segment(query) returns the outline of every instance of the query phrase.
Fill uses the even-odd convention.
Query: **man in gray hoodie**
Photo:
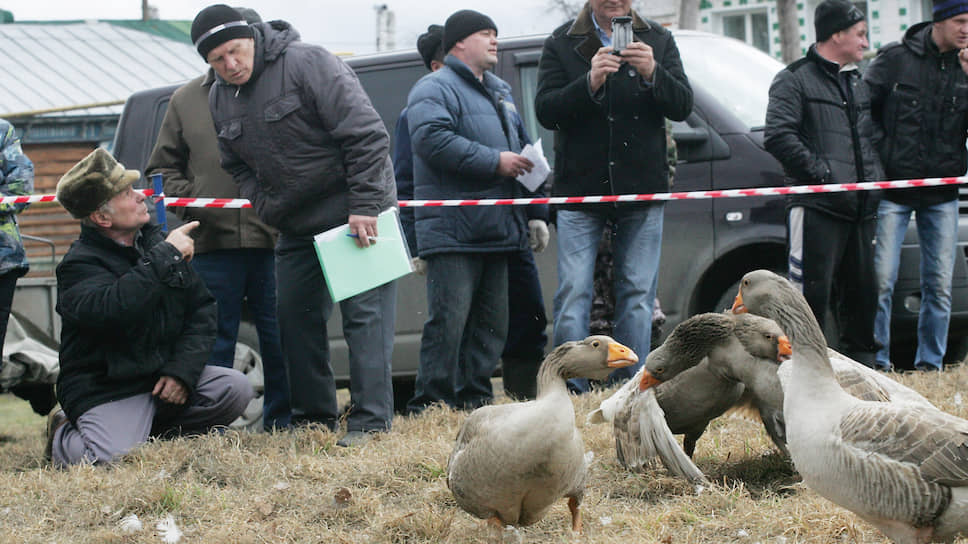
[[[347,222],[361,247],[368,247],[377,233],[377,214],[397,203],[386,128],[352,70],[324,48],[300,42],[298,33],[283,20],[249,26],[236,10],[221,4],[207,7],[198,14],[192,24],[193,43],[218,76],[209,94],[209,103],[218,136],[223,168],[234,177],[242,196],[250,200],[261,219],[281,232],[276,246],[278,313],[283,349],[288,363],[293,424],[319,423],[336,430],[339,414],[326,330],[333,306],[312,242],[313,235]],[[347,419],[347,433],[337,444],[350,447],[368,441],[372,432],[389,430],[392,416],[391,362],[394,333],[396,282],[391,282],[340,302],[344,332],[350,352],[351,407]]]

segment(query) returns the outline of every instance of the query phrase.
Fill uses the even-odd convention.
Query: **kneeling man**
[[[195,246],[190,234],[199,222],[188,223],[165,236],[160,227],[150,223],[144,194],[134,191],[131,184],[141,176],[137,170],[127,170],[103,149],[97,149],[68,171],[57,184],[57,199],[72,216],[81,220],[81,233],[57,268],[58,292],[57,311],[63,321],[57,396],[63,410],[52,415],[48,428],[47,454],[56,467],[80,463],[107,463],[158,434],[203,433],[213,426],[229,424],[242,413],[254,393],[246,377],[236,370],[207,365],[216,335],[216,301],[189,264]]]

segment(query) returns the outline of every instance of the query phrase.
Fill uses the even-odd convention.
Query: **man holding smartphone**
[[[536,109],[538,119],[545,128],[556,130],[554,196],[608,195],[663,192],[669,189],[665,119],[684,120],[692,110],[692,91],[682,67],[678,50],[671,33],[655,22],[644,19],[631,9],[629,0],[589,0],[576,19],[557,28],[545,42],[539,66]],[[559,286],[554,299],[554,345],[587,337],[593,297],[593,275],[598,243],[609,220],[615,225],[612,243],[614,254],[615,338],[639,353],[649,353],[652,313],[657,284],[664,206],[660,201],[635,203],[579,204],[560,206],[557,213]],[[615,371],[612,380],[626,379],[637,371],[638,366]],[[621,38],[625,24],[631,27],[631,40],[626,46]],[[587,383],[576,382],[576,388],[587,391]]]

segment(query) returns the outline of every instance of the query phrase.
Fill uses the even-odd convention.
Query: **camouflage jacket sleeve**
[[[0,193],[4,196],[18,196],[32,194],[34,182],[34,169],[33,164],[27,156],[22,151],[20,138],[16,134],[13,126],[7,121],[0,119],[0,149],[2,149],[2,157],[0,157],[0,167],[2,167],[2,180],[0,180]],[[18,213],[25,208],[27,204],[0,204],[0,214]]]

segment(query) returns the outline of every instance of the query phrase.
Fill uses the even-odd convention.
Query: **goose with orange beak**
[[[663,455],[663,441],[651,422],[656,419],[651,412],[658,411],[671,434],[684,434],[683,447],[686,456],[692,457],[697,441],[711,420],[733,409],[763,420],[768,432],[781,450],[785,451],[782,424],[782,394],[776,372],[778,365],[790,356],[790,344],[774,321],[756,316],[709,313],[695,316],[679,324],[666,341],[649,354],[641,373],[600,405],[589,417],[589,422],[612,421],[618,459],[629,469],[636,470],[646,467],[653,456],[658,455],[670,472],[693,480],[691,468],[675,455]],[[653,392],[657,403],[651,403],[644,394]]]
[[[574,532],[582,532],[582,523],[579,508],[583,495],[587,471],[583,440],[575,424],[574,408],[566,384],[568,378],[606,379],[613,369],[636,364],[639,358],[631,349],[606,336],[591,336],[581,341],[568,342],[558,347],[547,356],[539,369],[537,398],[531,401],[481,407],[470,414],[462,424],[447,469],[447,484],[462,509],[502,530],[506,525],[527,526],[541,520],[556,500],[567,498]]]

